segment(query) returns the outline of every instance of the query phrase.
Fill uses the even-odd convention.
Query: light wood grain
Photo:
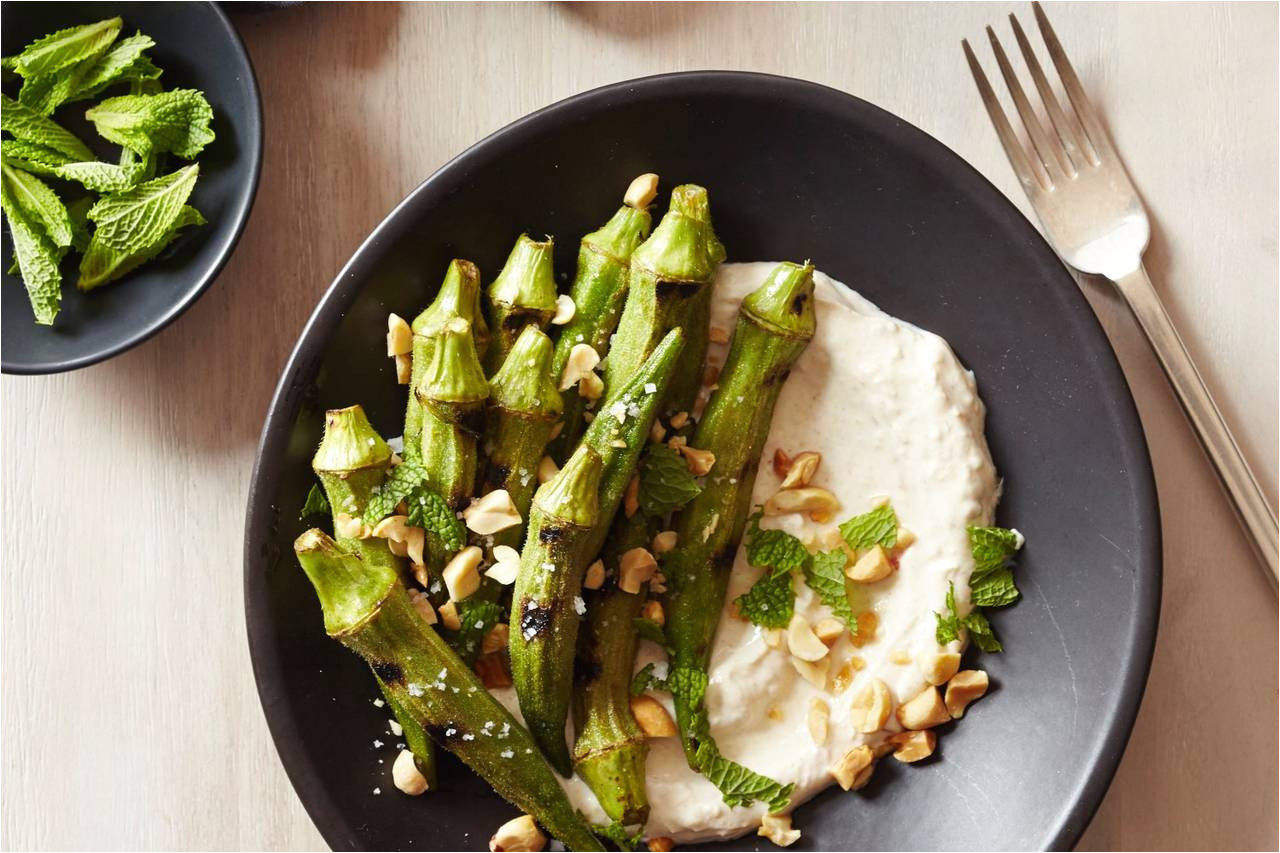
[[[238,251],[214,288],[177,325],[125,356],[67,376],[3,379],[3,845],[4,849],[322,848],[278,763],[255,695],[243,627],[240,554],[247,483],[262,417],[285,357],[320,294],[364,235],[416,183],[475,140],[535,108],[601,83],[680,68],[760,69],[819,81],[864,97],[924,128],[958,152],[1028,211],[962,65],[959,38],[981,39],[987,22],[1009,37],[1004,15],[1024,4],[702,5],[535,5],[307,5],[237,16],[262,85],[267,133],[265,166],[255,211]],[[1148,267],[1273,503],[1277,487],[1277,6],[1161,4],[1050,4],[1049,12],[1149,204],[1156,228]],[[1165,588],[1160,640],[1143,710],[1118,777],[1081,846],[1119,849],[1274,849],[1277,845],[1277,606],[1140,334],[1107,286],[1083,282],[1120,356],[1143,417],[1157,473],[1165,531]]]

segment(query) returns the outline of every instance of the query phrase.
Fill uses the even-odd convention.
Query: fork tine
[[[988,80],[967,40],[963,38],[962,46],[969,67],[993,126],[1017,176],[1029,194],[1033,194],[1047,185],[1047,180],[1043,175],[1043,169],[1033,169],[1032,164],[1009,122]]]
[[[1058,159],[1060,155],[1059,146],[1055,145],[1049,140],[1022,87],[994,30],[988,25],[986,31],[1002,75],[1033,146],[1049,178],[1051,186],[1061,181],[1063,177],[1063,168]]]
[[[1082,159],[1083,142],[1082,137],[1078,135],[1076,127],[1069,122],[1049,84],[1041,66],[1015,14],[1010,14],[1009,18],[1018,46],[1054,128],[1067,156],[1067,161],[1064,165],[1073,177],[1083,163]]]
[[[1114,156],[1108,139],[1071,64],[1042,7],[1033,0],[1033,9],[1038,27],[1076,115],[1084,131],[1086,140],[1093,151],[1095,162],[1100,162],[1103,154],[1109,152]]]

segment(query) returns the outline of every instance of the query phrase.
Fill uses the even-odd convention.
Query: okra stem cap
[[[743,299],[742,310],[762,325],[791,336],[811,338],[816,327],[814,300],[813,264],[807,263],[802,265],[789,262],[782,262],[772,270],[763,284]]]
[[[584,443],[575,452],[556,476],[540,487],[534,497],[534,502],[543,513],[564,522],[583,527],[593,526],[598,520],[599,508],[598,493],[602,471],[602,461],[600,455]]]
[[[414,334],[425,335],[433,334],[452,318],[459,317],[472,324],[474,333],[479,334],[481,330],[477,324],[484,322],[479,309],[480,277],[479,270],[472,262],[462,259],[454,259],[450,263],[436,296],[432,303],[415,318],[410,326]]]
[[[394,570],[388,565],[372,565],[341,549],[333,539],[318,528],[311,528],[295,540],[294,549],[298,560],[314,587],[323,610],[326,630],[332,636],[343,634],[365,621],[378,607],[397,580]]]
[[[490,298],[494,304],[523,307],[538,311],[554,311],[557,293],[553,269],[553,241],[550,237],[544,242],[535,241],[523,233],[517,240],[503,268],[488,288]]]
[[[347,408],[326,411],[324,435],[312,461],[313,469],[318,472],[344,473],[366,468],[384,466],[389,462],[392,452],[390,448],[370,423],[362,407],[358,404]]]
[[[468,321],[460,318],[452,318],[435,335],[436,344],[432,353],[432,358],[422,379],[422,383],[417,391],[419,398],[428,401],[459,404],[480,402],[487,399],[489,391]]]
[[[554,345],[550,338],[534,325],[527,325],[523,330],[499,370],[490,381],[490,395],[494,405],[508,411],[549,418],[557,417],[563,411],[563,402],[553,371]]]

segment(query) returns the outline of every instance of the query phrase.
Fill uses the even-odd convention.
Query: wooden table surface
[[[813,5],[379,5],[358,3],[235,13],[263,88],[266,158],[255,210],[236,254],[218,282],[186,316],[155,339],[103,365],[54,377],[3,377],[3,849],[323,848],[277,760],[255,693],[243,625],[241,547],[247,484],[265,409],[283,364],[317,299],[364,236],[418,182],[474,141],[530,111],[598,84],[664,71],[704,68],[753,69],[815,80],[866,98],[924,129],[966,158],[1029,214],[963,65],[959,39],[981,40],[988,22],[1010,40],[1006,12],[1031,20],[1025,3]],[[1054,4],[1047,8],[1151,210],[1156,227],[1147,262],[1171,313],[1274,504],[1277,486],[1277,7],[1271,4]],[[1136,325],[1105,284],[1082,282],[1117,350],[1144,421],[1157,476],[1165,534],[1165,583],[1159,643],[1142,712],[1119,772],[1082,848],[1275,849],[1277,845],[1277,605]]]

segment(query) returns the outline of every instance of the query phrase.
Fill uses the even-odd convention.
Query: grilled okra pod
[[[556,379],[559,374],[552,369],[553,345],[550,339],[534,325],[525,327],[498,372],[490,381],[490,400],[484,444],[487,460],[484,482],[485,489],[506,489],[522,518],[528,518],[530,506],[537,483],[537,467],[549,440],[551,431],[562,412],[562,402]],[[520,525],[493,534],[493,544],[520,548],[523,532]]]
[[[296,556],[317,591],[329,635],[364,658],[387,691],[393,705],[408,714],[418,726],[484,778],[496,792],[530,815],[570,849],[588,851],[605,850],[580,814],[573,807],[527,732],[485,688],[480,680],[417,613],[395,571],[388,567],[375,567],[341,549],[323,532],[312,528],[295,541]]]
[[[359,521],[374,490],[382,484],[391,466],[392,450],[371,425],[361,406],[327,411],[323,438],[313,458],[313,469],[321,481],[332,509],[334,526],[338,546],[357,556],[372,571],[390,570],[398,574],[403,566],[401,562],[391,551],[386,539],[343,535],[355,531],[348,519]],[[436,787],[436,765],[434,749],[413,718],[400,712],[388,691],[384,690],[393,712],[403,729],[419,769],[427,779],[430,790]]]
[[[555,375],[559,377],[575,344],[590,345],[603,360],[608,354],[610,338],[616,329],[627,296],[630,259],[635,249],[650,233],[651,219],[647,209],[656,185],[656,177],[651,188],[634,194],[629,190],[626,202],[603,227],[581,238],[577,269],[570,294],[575,306],[574,316],[563,328],[557,341],[554,362]],[[551,445],[550,454],[557,462],[564,462],[575,448],[587,424],[583,416],[588,406],[575,385],[563,393],[564,405],[563,428]],[[643,178],[653,176],[643,176],[632,183],[634,188]]]
[[[499,369],[525,326],[532,325],[544,330],[555,313],[557,293],[553,269],[553,241],[549,236],[545,242],[537,242],[523,233],[517,240],[503,268],[487,289],[492,337],[485,359],[486,373],[491,375]]]
[[[451,509],[456,512],[466,508],[475,490],[478,466],[477,442],[483,427],[485,403],[489,395],[489,387],[483,373],[468,322],[460,317],[445,322],[434,337],[431,360],[413,391],[423,407],[422,428],[419,444],[421,461],[427,476],[425,486],[443,497]],[[452,554],[437,536],[428,532],[428,566],[438,572]]]
[[[691,445],[714,453],[716,461],[699,494],[680,511],[675,521],[679,557],[663,562],[669,588],[664,600],[672,673],[682,669],[706,671],[729,577],[749,512],[754,480],[782,384],[815,332],[812,266],[782,263],[743,301],[719,384],[697,425]],[[677,720],[687,758],[695,769],[696,742],[692,716],[702,709],[686,707],[677,700]]]
[[[475,265],[468,260],[454,259],[449,265],[444,279],[433,302],[415,318],[411,325],[413,339],[411,378],[403,434],[404,455],[407,460],[419,458],[422,417],[422,405],[413,389],[418,387],[427,368],[432,362],[435,339],[445,323],[454,318],[462,318],[470,323],[477,352],[482,358],[489,342],[489,331],[480,306],[480,274]]]
[[[513,680],[526,723],[554,767],[566,776],[571,772],[571,761],[564,733],[572,689],[572,663],[581,614],[575,606],[587,565],[595,558],[634,471],[663,395],[670,383],[683,346],[683,332],[672,329],[645,364],[620,391],[617,404],[597,414],[570,462],[535,494],[520,570],[514,585],[509,645]],[[594,477],[592,500],[596,507],[591,524],[555,528],[557,533],[543,532],[539,509],[550,504],[540,496],[557,494],[556,501],[565,500],[569,484],[588,476]],[[562,515],[580,510],[566,501],[564,505],[551,505],[548,510]],[[592,475],[583,472],[591,458],[599,459]]]

